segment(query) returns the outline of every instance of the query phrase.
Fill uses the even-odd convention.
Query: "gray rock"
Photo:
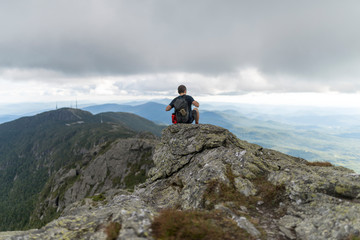
[[[239,227],[245,230],[250,234],[255,237],[259,236],[260,234],[260,232],[255,228],[253,224],[252,224],[244,217],[233,216],[233,220],[237,223]]]
[[[215,209],[222,211],[231,217],[231,219],[235,221],[239,227],[247,231],[251,236],[256,237],[260,236],[260,233],[253,224],[248,221],[245,216],[239,216],[237,215],[232,211],[228,208],[221,204],[215,206]]]
[[[279,230],[283,233],[284,233],[287,238],[292,239],[296,239],[296,237],[294,233],[293,234],[291,230],[286,228],[282,226],[279,226]]]
[[[193,209],[205,211],[203,197],[210,181],[217,181],[234,188],[240,193],[249,197],[258,194],[259,190],[254,180],[261,176],[275,185],[284,185],[285,191],[280,204],[269,207],[267,203],[246,207],[227,201],[216,205],[217,209],[225,213],[243,229],[257,237],[263,237],[260,232],[268,233],[269,239],[279,239],[285,236],[290,239],[343,239],[352,235],[358,236],[360,232],[360,205],[357,199],[360,193],[360,177],[350,170],[342,167],[327,167],[309,166],[305,160],[293,157],[240,140],[225,129],[210,125],[193,125],[180,124],[170,126],[164,129],[161,141],[156,147],[153,156],[153,167],[149,171],[149,178],[145,183],[138,185],[132,194],[113,189],[107,177],[108,170],[112,176],[123,176],[124,170],[121,166],[122,152],[110,151],[90,162],[90,168],[80,168],[81,178],[65,193],[64,204],[64,211],[61,217],[38,230],[0,234],[0,239],[25,239],[31,236],[46,239],[59,239],[67,236],[91,239],[106,239],[104,229],[111,221],[123,224],[119,235],[121,239],[152,239],[149,228],[154,215],[164,208]],[[81,201],[84,195],[80,191],[89,191],[88,187],[101,181],[105,184],[95,187],[106,193],[108,203],[97,203],[90,199]],[[147,144],[137,141],[131,142],[119,142],[117,148],[136,149],[146,149]],[[62,172],[63,179],[70,178],[74,174]],[[248,222],[247,218],[258,219],[260,212],[261,218],[257,221]],[[278,212],[285,212],[284,216],[276,217]],[[134,159],[142,158],[139,154]],[[108,162],[103,159],[113,159]]]
[[[112,222],[117,222],[121,224],[121,229],[119,235],[120,239],[152,239],[149,229],[155,210],[149,207],[138,197],[131,195],[118,195],[106,204],[102,204],[95,206],[93,201],[83,204],[79,202],[72,204],[65,209],[62,217],[51,222],[44,227],[38,230],[32,230],[24,232],[14,232],[0,233],[0,239],[18,240],[27,239],[106,239],[107,235],[105,229]]]
[[[251,196],[256,194],[257,192],[257,191],[253,184],[249,179],[245,179],[240,177],[236,178],[235,179],[235,186],[237,190],[246,196]]]
[[[32,221],[44,218],[48,214],[47,209],[54,208],[61,213],[65,207],[74,202],[79,201],[87,197],[106,192],[108,196],[113,189],[122,189],[127,188],[126,177],[134,177],[138,174],[146,174],[153,165],[152,158],[153,151],[157,142],[157,139],[141,138],[129,138],[127,139],[120,139],[111,145],[107,151],[96,149],[90,154],[88,162],[82,167],[78,167],[70,169],[64,169],[59,170],[48,184],[49,193],[45,199],[41,199],[38,203],[35,211],[32,217]]]

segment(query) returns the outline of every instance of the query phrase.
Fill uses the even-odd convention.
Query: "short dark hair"
[[[186,87],[184,85],[180,85],[178,88],[178,93],[180,94],[185,92],[186,91]]]

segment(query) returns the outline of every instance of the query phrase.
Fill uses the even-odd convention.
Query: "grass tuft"
[[[155,239],[168,240],[203,240],[201,239],[211,240],[255,239],[244,230],[238,227],[236,223],[232,220],[227,218],[218,211],[205,212],[193,210],[183,211],[172,209],[167,209],[160,212],[160,213],[154,220],[151,226],[152,232]]]
[[[313,166],[328,167],[332,167],[333,165],[329,162],[323,162],[318,161],[314,162],[308,162],[305,164],[309,166]]]
[[[105,228],[105,232],[107,236],[106,240],[116,240],[122,227],[120,223],[116,222],[110,222],[108,226]]]
[[[250,197],[251,202],[254,203],[259,200],[263,201],[265,206],[271,208],[276,208],[279,204],[284,198],[286,189],[284,185],[275,185],[268,181],[266,179],[264,176],[257,178],[253,180],[254,185],[255,185],[258,191],[258,192],[254,199],[254,197]]]

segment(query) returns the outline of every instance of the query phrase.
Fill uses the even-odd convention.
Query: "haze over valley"
[[[199,123],[207,123],[217,125],[229,129],[241,139],[249,142],[258,144],[264,147],[274,149],[293,156],[303,158],[310,161],[328,161],[336,165],[345,166],[360,173],[360,154],[358,150],[360,145],[360,116],[355,109],[345,109],[317,107],[277,106],[204,102],[200,108],[201,119]],[[106,112],[127,112],[136,114],[161,125],[171,125],[170,113],[163,110],[172,99],[162,99],[150,102],[142,101],[117,104],[117,103],[96,104],[88,103],[85,107],[79,104],[79,108],[95,114]],[[31,115],[43,111],[47,108],[53,108],[54,104],[40,104],[28,105],[24,103],[17,110],[13,109],[12,116],[0,115],[0,120],[5,121],[18,118],[23,115]],[[66,104],[75,107],[76,102],[55,104],[56,105]],[[25,108],[32,109],[32,113],[26,113]]]

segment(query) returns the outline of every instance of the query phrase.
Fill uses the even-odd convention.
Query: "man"
[[[173,99],[171,103],[167,106],[165,110],[168,111],[175,107],[175,113],[177,117],[178,122],[181,123],[190,123],[190,124],[195,120],[195,124],[199,124],[199,112],[198,108],[200,104],[191,97],[192,96],[186,95],[187,91],[186,87],[183,85],[179,85],[178,90],[179,96]],[[182,107],[182,101],[187,105],[186,107]],[[196,107],[192,111],[192,104]]]

